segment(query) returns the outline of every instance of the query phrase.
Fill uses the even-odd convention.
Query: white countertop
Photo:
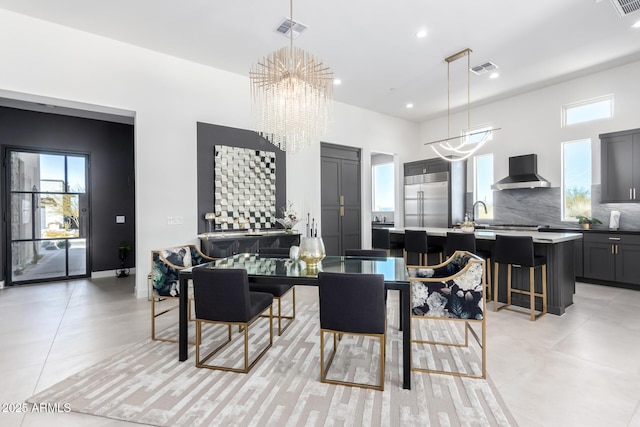
[[[503,230],[491,230],[479,229],[474,232],[476,239],[487,240],[495,240],[495,235],[531,236],[534,243],[551,244],[564,242],[573,240],[582,239],[582,233],[558,232],[521,231]],[[456,230],[449,228],[427,227],[419,227],[395,228],[389,228],[390,233],[400,234],[404,234],[405,229],[414,230],[424,230],[430,236],[446,237],[447,232],[461,232],[460,230]]]

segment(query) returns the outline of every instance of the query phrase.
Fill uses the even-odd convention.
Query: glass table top
[[[385,282],[408,282],[409,280],[403,258],[390,257],[384,258],[366,258],[337,256],[328,256],[318,263],[317,269],[308,268],[303,261],[294,261],[287,258],[281,258],[270,256],[263,256],[253,253],[243,253],[204,264],[200,267],[217,268],[233,268],[246,269],[249,276],[289,277],[312,278],[317,277],[318,272],[335,272],[350,273],[383,274]],[[191,274],[191,269],[180,270],[180,274]]]

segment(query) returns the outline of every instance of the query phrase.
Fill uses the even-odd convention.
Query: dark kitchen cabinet
[[[423,160],[412,162],[404,163],[404,176],[411,176],[441,172],[445,172],[448,171],[449,167],[446,161],[443,162],[440,158],[434,159]]]
[[[582,239],[574,241],[574,259],[575,277],[583,277],[584,272],[583,263],[584,258],[583,249],[583,240]]]
[[[584,262],[583,266],[585,278],[640,285],[640,240],[640,236],[636,235],[614,234],[593,234],[585,233],[583,241]]]
[[[604,134],[600,134],[601,144],[601,184],[602,191],[601,202],[640,202],[640,129],[631,130]]]

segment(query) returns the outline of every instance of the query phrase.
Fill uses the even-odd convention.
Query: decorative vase
[[[294,261],[298,261],[299,257],[299,247],[294,245],[293,244],[290,248],[289,253],[289,258]]]
[[[325,258],[326,255],[325,248],[322,238],[318,237],[302,237],[299,252],[299,256],[306,264],[308,270],[316,270],[318,262]]]
[[[290,234],[292,233],[292,229],[299,221],[296,219],[286,217],[284,218],[275,218],[276,222],[280,224],[284,229],[286,234]]]
[[[207,232],[209,233],[213,232],[213,223],[215,219],[215,213],[214,213],[210,212],[212,213],[206,213],[204,217],[208,224],[207,227]]]
[[[583,230],[589,230],[591,225],[590,223],[582,223],[581,225]]]

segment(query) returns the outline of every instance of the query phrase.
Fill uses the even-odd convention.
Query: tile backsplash
[[[490,221],[481,221],[486,223],[548,225],[554,227],[569,227],[576,226],[574,222],[561,221],[561,191],[560,187],[548,188],[494,191],[494,219]],[[620,229],[627,230],[640,230],[640,203],[609,203],[603,204],[599,203],[601,191],[600,185],[592,185],[592,215],[604,222],[601,227],[608,228],[610,212],[616,210],[621,212],[620,223]],[[467,211],[470,212],[473,201],[473,193],[466,193]]]

